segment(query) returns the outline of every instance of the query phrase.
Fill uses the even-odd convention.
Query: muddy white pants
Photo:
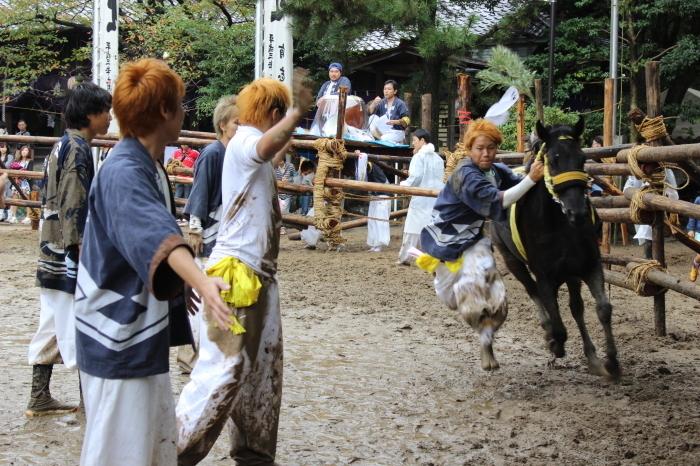
[[[258,302],[254,306],[233,310],[247,331],[242,335],[234,335],[228,331],[219,330],[207,321],[207,312],[204,313],[200,335],[199,358],[191,374],[189,383],[184,387],[176,407],[178,431],[178,460],[180,465],[196,464],[206,456],[214,444],[227,421],[231,420],[231,455],[239,464],[260,465],[274,464],[282,386],[282,334],[277,281],[264,279]]]
[[[41,364],[53,364],[63,362],[67,368],[72,369],[76,367],[76,342],[74,304],[74,295],[66,292],[44,288],[40,288],[40,311],[39,326],[29,345],[28,354],[28,361],[30,365]]]
[[[391,204],[391,200],[377,200],[369,202],[368,215],[369,218],[367,226],[368,227],[367,244],[371,247],[385,247],[389,245],[390,239],[390,230],[389,219]]]
[[[197,313],[191,316],[188,312],[188,317],[193,338],[194,345],[183,345],[178,347],[176,359],[181,368],[182,369],[190,372],[196,361],[198,356],[199,332],[201,324],[202,304],[200,303],[196,305],[197,307]],[[196,258],[195,261],[201,270],[205,270],[207,258]]]
[[[481,239],[462,254],[463,263],[457,272],[451,272],[445,264],[440,264],[435,271],[434,285],[438,298],[451,309],[457,310],[462,318],[473,328],[478,329],[487,316],[495,331],[504,322],[507,315],[507,303],[505,286],[496,267],[490,240],[486,238]]]
[[[411,248],[415,248],[420,249],[420,234],[407,233],[404,231],[401,248],[399,252],[399,261],[407,264],[411,261],[411,257],[409,256],[408,252]]]
[[[177,463],[174,403],[171,387],[169,373],[134,379],[105,379],[93,376],[81,371],[80,375],[85,407],[86,421],[84,438],[81,456],[81,466],[171,466]]]

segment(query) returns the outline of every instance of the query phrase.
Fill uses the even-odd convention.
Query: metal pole
[[[613,120],[612,132],[613,136],[617,134],[617,90],[618,68],[618,60],[619,46],[618,42],[619,38],[619,15],[618,0],[611,0],[610,41],[610,55],[609,72],[610,78],[614,80],[613,91],[613,98],[614,104],[612,108],[612,122]]]
[[[556,15],[556,0],[550,0],[550,26],[549,49],[549,63],[548,94],[547,105],[550,106],[552,105],[553,88],[553,75],[554,51],[555,37]]]

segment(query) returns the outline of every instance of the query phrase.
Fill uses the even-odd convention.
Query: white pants
[[[80,375],[85,407],[86,420],[85,433],[81,455],[81,466],[171,466],[177,464],[175,415],[169,373],[134,379],[105,379],[93,376],[81,371]]]
[[[367,244],[371,247],[385,247],[389,245],[390,241],[390,230],[389,219],[391,204],[391,200],[377,200],[369,202],[368,215],[369,218],[367,226],[368,227]],[[383,220],[371,220],[374,218]]]
[[[30,365],[41,364],[53,364],[63,362],[67,368],[72,369],[76,367],[76,339],[74,305],[74,295],[66,292],[44,288],[40,288],[40,314],[39,327],[30,343],[28,351],[28,361]]]
[[[469,325],[478,330],[487,319],[495,331],[507,318],[507,303],[505,286],[496,266],[489,239],[483,238],[463,253],[463,262],[460,270],[454,273],[448,270],[446,265],[440,264],[435,271],[434,286],[438,297],[448,308],[458,311],[460,315]]]
[[[411,259],[408,252],[411,248],[415,248],[420,249],[420,234],[408,233],[404,232],[402,241],[402,245],[399,254],[399,261],[406,264],[410,263]]]
[[[199,335],[202,309],[201,301],[197,306],[197,313],[193,315],[188,314],[188,318],[193,337],[194,345],[183,345],[178,347],[176,359],[181,368],[191,370],[198,356]],[[199,268],[204,271],[207,258],[196,258],[195,261]]]
[[[231,456],[240,464],[274,464],[282,386],[282,333],[277,280],[264,280],[257,303],[250,307],[233,310],[247,331],[240,335],[234,335],[227,330],[220,330],[207,321],[207,312],[204,313],[200,333],[199,358],[190,376],[190,381],[183,389],[176,407],[178,438],[178,460],[180,465],[196,464],[206,456],[216,441],[227,421],[231,419]]]

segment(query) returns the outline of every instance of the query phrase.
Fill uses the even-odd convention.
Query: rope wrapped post
[[[464,158],[468,156],[468,154],[464,148],[461,142],[457,146],[454,152],[445,151],[446,165],[443,178],[443,182],[446,183],[449,178],[456,168],[460,161]]]
[[[340,225],[342,218],[342,202],[345,194],[341,188],[325,187],[325,181],[327,177],[340,178],[345,160],[345,148],[342,139],[319,139],[313,142],[318,154],[318,162],[313,191],[314,205],[314,219],[316,228],[323,234],[324,238],[331,249],[336,249],[345,242],[341,235]]]
[[[650,118],[661,117],[660,78],[660,70],[658,61],[650,61],[645,65],[645,69],[647,100],[647,113]],[[666,268],[664,240],[664,226],[665,212],[656,212],[654,220],[652,224],[652,258],[657,261],[661,267]],[[657,336],[666,336],[666,311],[665,294],[661,293],[654,296],[655,331]],[[652,146],[658,146],[662,145],[660,138],[665,136],[665,128],[663,129],[664,136],[646,142]]]

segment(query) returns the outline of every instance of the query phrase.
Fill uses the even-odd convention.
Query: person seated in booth
[[[390,79],[385,82],[383,90],[384,99],[377,96],[369,105],[368,112],[371,115],[369,123],[373,135],[379,139],[386,140],[398,143],[404,143],[405,139],[405,130],[410,124],[409,110],[405,102],[397,97],[399,88],[398,84],[394,79]]]
[[[342,76],[343,68],[341,63],[334,62],[329,65],[328,71],[329,79],[322,85],[317,95],[316,100],[317,104],[320,98],[327,95],[338,95],[339,93],[340,86],[346,86],[348,89],[348,96],[351,92],[352,88],[351,82],[348,77]]]

